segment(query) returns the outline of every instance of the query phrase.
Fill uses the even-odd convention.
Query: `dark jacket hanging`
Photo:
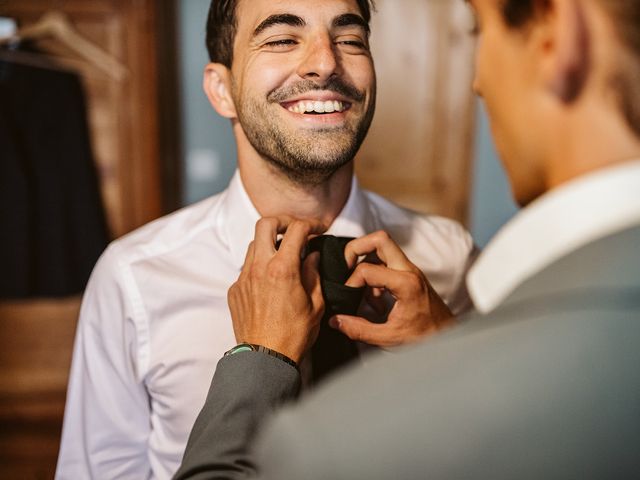
[[[0,298],[52,297],[76,294],[83,290],[93,266],[108,241],[105,219],[90,143],[83,90],[76,74],[0,60],[0,272]]]

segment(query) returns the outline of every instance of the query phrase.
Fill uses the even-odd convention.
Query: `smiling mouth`
[[[316,115],[336,113],[341,113],[347,110],[351,107],[351,103],[336,100],[322,101],[303,100],[301,101],[286,103],[282,104],[282,106],[292,113]]]

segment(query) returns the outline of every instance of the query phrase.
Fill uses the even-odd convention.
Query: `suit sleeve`
[[[186,448],[182,464],[175,476],[175,480],[234,479],[254,478],[257,474],[252,451],[252,446],[257,430],[265,419],[274,409],[297,395],[300,388],[300,374],[295,368],[278,359],[260,352],[241,352],[221,359],[217,366],[205,404],[194,425]]]

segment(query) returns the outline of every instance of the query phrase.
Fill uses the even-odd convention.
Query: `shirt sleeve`
[[[61,480],[87,478],[114,479],[142,479],[151,476],[147,448],[150,429],[150,413],[149,398],[141,378],[138,357],[139,332],[130,313],[130,307],[122,285],[117,257],[111,246],[100,259],[93,272],[83,299],[76,335],[65,412],[60,452],[55,479]]]

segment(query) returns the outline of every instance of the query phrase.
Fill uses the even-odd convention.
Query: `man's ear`
[[[237,116],[234,102],[231,93],[231,81],[229,69],[224,65],[217,63],[209,63],[204,69],[203,88],[211,104],[220,115],[226,118],[234,118]]]
[[[550,92],[563,103],[571,103],[579,97],[587,82],[591,69],[591,34],[583,2],[579,0],[548,0],[550,7],[549,16],[543,21],[548,21],[549,47],[546,69],[546,85]]]

